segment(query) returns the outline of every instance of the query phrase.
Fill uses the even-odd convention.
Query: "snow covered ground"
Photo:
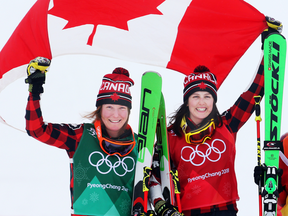
[[[69,176],[69,161],[65,151],[45,145],[29,137],[25,132],[25,110],[28,93],[23,77],[11,84],[0,93],[0,115],[17,130],[0,123],[0,216],[68,216],[70,212]],[[166,69],[144,65],[96,56],[80,55],[56,57],[46,79],[45,90],[41,102],[43,114],[45,121],[52,122],[79,123],[85,121],[81,116],[95,109],[96,98],[103,75],[109,73],[116,67],[121,66],[127,68],[135,82],[135,86],[131,88],[133,99],[133,107],[130,119],[130,123],[135,132],[138,128],[139,94],[141,73],[151,70],[161,73],[163,80],[163,89],[168,115],[172,113],[182,102],[182,86],[184,75]],[[253,169],[256,164],[256,124],[253,115],[239,132],[237,141],[236,170],[240,200],[238,204],[239,216],[258,215],[258,199],[257,188],[253,180]],[[218,107],[221,113],[230,107],[249,84],[260,59],[260,52],[261,43],[259,37],[237,64],[218,92]],[[0,49],[2,48],[20,21],[36,0],[0,0]],[[271,16],[283,22],[284,26],[283,35],[288,36],[288,17],[286,13],[288,4],[285,0],[246,0],[265,15]],[[286,111],[288,107],[288,88],[284,88],[284,94],[282,132],[288,132],[288,115]],[[264,121],[261,125],[262,140],[264,140]],[[89,70],[100,71],[91,75]],[[288,83],[287,75],[284,83]],[[81,71],[81,75],[74,72]]]

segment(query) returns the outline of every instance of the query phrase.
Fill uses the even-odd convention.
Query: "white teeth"
[[[205,108],[197,108],[198,111],[205,111],[207,109]]]
[[[121,121],[120,120],[116,121],[108,120],[113,123],[117,123]]]

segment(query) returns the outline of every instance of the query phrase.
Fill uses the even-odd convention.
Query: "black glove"
[[[277,169],[278,179],[278,189],[279,195],[284,189],[284,187],[282,185],[282,181],[281,180],[283,173],[283,169],[279,168]]]
[[[266,29],[262,32],[261,36],[262,48],[263,50],[263,45],[264,41],[267,37],[269,35],[272,33],[277,32],[277,33],[281,33],[283,28],[283,26],[281,22],[276,20],[273,18],[266,16],[265,19],[266,17],[266,22],[268,26],[268,29]]]
[[[263,166],[255,166],[254,171],[254,182],[258,185],[259,185],[259,181],[261,178],[261,187],[264,187],[265,182],[264,181],[264,172],[267,171],[267,167],[264,163]],[[283,174],[283,170],[284,169],[278,168],[276,172],[277,172],[278,178],[278,193],[281,193],[284,189],[282,185],[281,178]]]
[[[268,169],[267,168],[266,166],[255,166],[254,171],[254,180],[255,184],[259,185],[259,180],[261,180],[261,185],[259,186],[264,187],[264,171]]]
[[[25,83],[29,84],[29,88],[28,91],[34,94],[39,94],[44,92],[42,85],[45,83],[45,75],[51,62],[49,59],[42,57],[38,57],[32,60],[31,60],[27,68],[27,72],[28,78],[25,79]]]
[[[157,202],[156,201],[155,207],[155,211],[157,215],[162,216],[184,216],[184,214],[179,212],[177,208],[177,207],[174,206],[162,200],[161,200]]]

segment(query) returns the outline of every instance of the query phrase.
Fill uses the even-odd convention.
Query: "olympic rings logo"
[[[96,167],[97,171],[102,174],[108,174],[113,168],[114,173],[119,176],[121,177],[125,175],[126,175],[127,172],[131,172],[133,171],[135,166],[135,162],[133,158],[131,156],[127,156],[122,159],[117,155],[112,155],[114,156],[107,155],[104,159],[104,155],[101,152],[97,151],[95,151],[90,154],[88,159],[90,164],[94,167]],[[94,154],[98,154],[100,155],[100,159],[98,160],[96,164],[94,164],[91,160],[91,159]],[[110,157],[117,157],[118,161],[116,161],[113,165],[112,162],[107,159]],[[131,166],[130,170],[125,162],[127,160],[131,160],[132,162],[132,168]],[[103,167],[105,167],[105,163],[106,165],[109,169],[106,171],[101,171],[100,169],[101,165],[103,170]],[[116,169],[120,167],[121,168],[122,167],[124,171],[122,174],[117,171]],[[121,167],[120,166],[121,164]]]
[[[226,150],[226,146],[224,141],[219,139],[214,139],[211,145],[211,146],[207,143],[206,142],[203,144],[197,145],[195,149],[191,146],[186,146],[182,148],[181,153],[181,159],[186,162],[190,162],[191,164],[195,166],[199,166],[203,164],[206,160],[207,159],[212,162],[216,162],[220,160],[222,153],[224,153]],[[222,151],[216,147],[214,146],[216,141],[217,141],[223,144],[223,149]],[[183,152],[184,150],[188,151],[191,151],[189,158],[187,158],[187,159],[183,157]],[[202,152],[202,151],[198,149],[201,145],[205,145],[208,146],[208,147],[205,152]],[[210,158],[211,153],[215,153],[218,155],[217,158],[214,159]],[[198,157],[202,158],[200,162],[196,163],[194,162],[196,157],[197,156],[200,156]],[[188,149],[190,150],[185,150]]]

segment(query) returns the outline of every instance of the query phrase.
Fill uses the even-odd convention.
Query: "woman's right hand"
[[[32,60],[31,60],[27,68],[27,73],[28,77],[25,79],[25,83],[30,85],[28,91],[34,94],[39,94],[44,92],[42,85],[45,83],[45,75],[50,65],[51,61],[48,59],[44,57],[38,57]]]

